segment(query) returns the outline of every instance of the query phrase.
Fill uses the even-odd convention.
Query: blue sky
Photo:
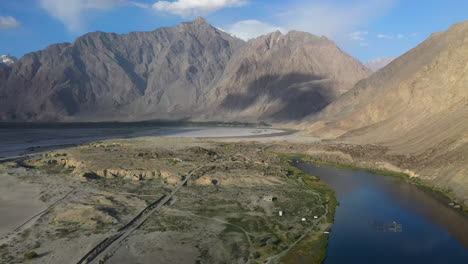
[[[434,32],[445,30],[453,23],[468,20],[468,0],[462,0],[294,0],[290,1],[266,0],[131,0],[0,0],[0,54],[10,54],[20,57],[26,53],[36,51],[58,42],[73,42],[75,38],[87,32],[98,31],[125,33],[132,31],[147,31],[164,26],[169,26],[201,16],[205,17],[211,24],[245,39],[251,38],[275,30],[286,32],[291,29],[305,31],[318,35],[324,35],[336,42],[343,50],[362,61],[380,57],[395,57],[401,55],[421,42]]]

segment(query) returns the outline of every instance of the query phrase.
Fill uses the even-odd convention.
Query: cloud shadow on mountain
[[[246,92],[241,94],[231,94],[226,97],[221,104],[222,108],[231,110],[243,110],[253,106],[265,97],[267,103],[275,103],[276,107],[267,109],[265,113],[261,115],[261,119],[275,122],[290,121],[297,121],[302,119],[307,116],[318,112],[328,105],[335,97],[332,92],[331,86],[332,81],[321,76],[299,73],[292,73],[285,75],[265,75],[250,84]]]

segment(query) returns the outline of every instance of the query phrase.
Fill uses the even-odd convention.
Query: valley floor
[[[20,263],[31,257],[33,263],[78,263],[81,259],[93,264],[105,259],[109,263],[152,263],[156,260],[160,263],[265,263],[296,263],[299,258],[307,258],[313,263],[320,263],[324,258],[328,234],[323,234],[330,228],[336,203],[333,191],[320,182],[318,178],[304,173],[291,166],[288,161],[297,156],[288,154],[301,153],[313,161],[350,165],[376,169],[383,173],[391,171],[419,178],[407,169],[418,164],[410,158],[389,153],[388,148],[372,145],[352,145],[341,142],[327,142],[293,133],[235,138],[202,138],[208,136],[196,129],[198,139],[190,138],[190,131],[183,137],[146,136],[124,139],[110,139],[83,143],[68,149],[56,150],[0,163],[0,179],[9,184],[2,186],[0,210],[12,216],[1,223],[0,254],[1,262]],[[463,205],[460,195],[446,192],[453,200],[453,207]],[[92,250],[104,239],[108,239],[105,249]],[[36,252],[38,256],[30,257],[32,252]]]
[[[203,139],[148,137],[129,139],[117,139],[87,143],[71,149],[43,153],[30,157],[2,163],[1,177],[10,180],[19,180],[36,188],[24,190],[36,196],[15,197],[17,201],[33,206],[40,199],[39,205],[28,211],[5,200],[0,207],[13,207],[16,217],[9,224],[11,231],[1,237],[0,256],[3,262],[20,263],[26,260],[32,251],[39,255],[31,259],[32,263],[68,263],[72,260],[77,263],[90,252],[82,263],[96,263],[104,259],[111,263],[153,263],[156,258],[159,263],[247,263],[279,262],[293,263],[296,258],[309,253],[299,250],[304,246],[316,248],[310,258],[319,262],[324,258],[327,235],[323,233],[329,229],[333,216],[334,208],[329,208],[335,199],[333,191],[319,182],[316,177],[305,174],[289,165],[288,159],[270,150],[270,145],[249,141],[226,143]],[[93,249],[101,241],[117,238],[104,249],[96,253]],[[23,226],[19,224],[39,211],[39,215]],[[309,241],[307,246],[300,242],[305,239]]]

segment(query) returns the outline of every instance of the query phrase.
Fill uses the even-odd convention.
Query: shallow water
[[[215,126],[211,127],[179,126],[161,126],[157,123],[113,123],[109,124],[97,123],[87,123],[82,125],[73,123],[67,124],[58,124],[42,125],[26,124],[22,126],[13,124],[9,128],[8,124],[0,124],[0,159],[59,149],[75,146],[75,145],[100,140],[116,138],[133,138],[146,136],[179,137],[214,138],[224,137],[228,138],[243,137],[277,136],[291,133],[280,130],[267,128],[243,127],[225,127]]]
[[[468,218],[450,207],[447,200],[436,196],[432,193],[405,182],[400,179],[373,174],[368,172],[348,170],[312,164],[300,161],[297,166],[320,178],[324,182],[336,191],[337,198],[340,203],[336,211],[334,224],[329,239],[325,264],[350,263],[453,263],[468,263]],[[394,221],[401,226],[401,232],[394,232],[391,228]]]

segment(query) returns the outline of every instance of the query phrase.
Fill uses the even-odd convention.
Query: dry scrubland
[[[146,137],[134,139],[112,140],[87,144],[67,150],[44,153],[31,158],[1,164],[0,173],[3,177],[15,178],[34,185],[46,210],[23,227],[2,237],[0,241],[0,258],[2,263],[19,263],[30,257],[30,263],[75,263],[102,240],[114,234],[150,204],[177,189],[190,174],[186,186],[180,188],[174,196],[121,243],[114,245],[105,257],[108,263],[173,263],[261,263],[296,263],[300,258],[319,263],[324,258],[327,235],[322,233],[330,227],[336,202],[333,192],[319,182],[317,177],[304,174],[289,165],[288,158],[275,152],[282,146],[274,144],[269,145],[252,142],[229,143],[190,139]],[[274,201],[263,201],[265,194],[275,197]],[[284,210],[283,217],[277,213]],[[17,211],[24,210],[18,206]]]

